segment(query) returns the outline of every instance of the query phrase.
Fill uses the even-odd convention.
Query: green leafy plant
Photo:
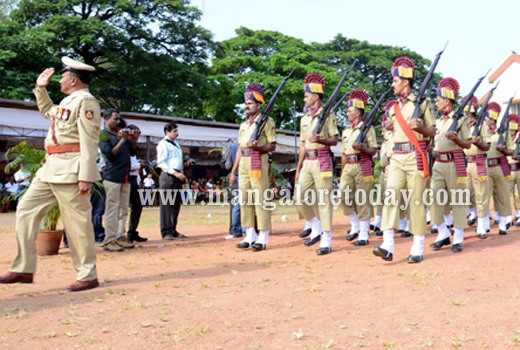
[[[24,141],[8,149],[6,153],[6,159],[8,163],[5,168],[6,172],[19,168],[21,164],[24,164],[24,169],[31,174],[31,178],[33,178],[38,170],[41,166],[46,153],[44,150],[37,149],[31,144],[26,141]],[[55,231],[60,217],[60,210],[58,205],[55,205],[44,217],[41,224],[41,230],[46,231]],[[11,194],[1,199],[4,203],[9,201],[18,200],[23,196],[27,189],[25,189],[15,194]]]

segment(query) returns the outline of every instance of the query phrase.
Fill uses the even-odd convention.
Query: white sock
[[[498,211],[495,210],[494,215],[494,220],[498,221],[499,219],[499,215]]]
[[[516,209],[515,213],[515,217],[518,218],[520,217],[520,210],[518,209]]]
[[[368,240],[369,236],[369,221],[367,220],[365,221],[361,221],[359,222],[360,230],[358,238],[358,240]]]
[[[413,237],[413,243],[410,251],[410,255],[416,256],[420,256],[424,255],[424,247],[425,235],[420,235],[414,234]]]
[[[399,219],[399,230],[404,230],[406,226],[406,220],[404,219]]]
[[[372,225],[375,227],[380,228],[381,226],[382,220],[382,216],[380,215],[376,215],[374,219],[374,221],[372,221]]]
[[[452,226],[453,224],[453,219],[451,215],[452,214],[445,214],[444,216],[446,225],[448,226]]]
[[[485,225],[486,219],[484,218],[479,218],[481,217],[477,218],[477,234],[485,234],[486,232]]]
[[[267,230],[260,230],[258,237],[255,242],[261,244],[267,244],[269,241],[269,231]]]
[[[450,232],[447,227],[445,222],[444,224],[444,222],[438,225],[438,235],[435,241],[440,241],[446,238],[450,237]]]
[[[476,208],[474,207],[470,208],[469,209],[469,219],[471,220],[476,218],[477,216],[476,212]]]
[[[359,220],[357,215],[358,214],[354,213],[347,216],[351,224],[351,234],[354,233],[359,232],[360,228],[359,224]]]
[[[490,216],[486,216],[484,219],[484,228],[486,232],[489,230],[490,230]]]
[[[426,220],[427,222],[431,222],[431,213],[429,209],[426,209]]]
[[[380,247],[384,249],[393,254],[394,252],[394,229],[390,229],[383,231],[383,242]]]
[[[406,220],[405,231],[409,232],[410,230],[410,220]]]
[[[499,230],[504,231],[506,231],[507,217],[504,217],[500,216],[499,219]]]
[[[305,221],[304,229],[303,230],[311,229],[312,226],[310,222],[309,221]]]
[[[251,244],[256,241],[258,237],[254,227],[247,227],[246,229],[245,227],[246,233],[246,235],[243,241],[248,243]]]
[[[432,230],[435,229],[439,230],[438,229],[438,225],[434,224],[432,224],[431,228],[432,226]]]
[[[459,228],[455,228],[454,231],[453,244],[458,244],[463,242],[464,238],[464,229]]]
[[[512,224],[513,219],[512,215],[510,215],[506,217],[507,222],[505,223],[509,224]]]
[[[312,239],[322,234],[322,230],[321,221],[316,217],[314,217],[310,222],[312,231],[310,237]]]
[[[321,237],[320,244],[320,248],[329,248],[331,247],[332,237],[332,231],[324,231]]]

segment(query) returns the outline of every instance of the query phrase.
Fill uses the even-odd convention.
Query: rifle
[[[442,54],[444,51],[449,41],[447,41],[443,49],[437,55],[430,67],[430,68],[421,85],[418,93],[414,111],[411,118],[414,119],[420,119],[420,106],[424,99],[426,90],[428,89],[434,76],[434,72]]]
[[[479,137],[481,133],[481,130],[483,122],[484,121],[487,110],[488,105],[492,96],[500,81],[498,81],[496,85],[490,90],[486,99],[484,103],[479,111],[477,120],[474,126],[474,131],[473,129],[472,137]]]
[[[354,143],[355,144],[363,144],[366,138],[367,134],[380,107],[385,99],[386,95],[390,92],[391,88],[382,94],[374,106],[371,110],[369,114],[365,119],[362,126],[361,126],[359,134],[357,138]]]
[[[256,122],[255,129],[252,135],[251,141],[256,142],[259,138],[263,130],[276,101],[276,99],[281,90],[288,80],[292,75],[295,69],[293,68],[291,72],[284,78],[272,96],[261,115]]]
[[[469,102],[482,81],[487,75],[489,73],[489,69],[488,71],[485,75],[478,79],[477,83],[475,84],[468,95],[463,100],[459,106],[459,107],[453,118],[453,121],[451,125],[448,130],[448,132],[453,132],[451,131],[457,132],[459,131],[458,124],[460,119],[463,115],[464,113],[464,109]]]
[[[349,68],[350,69],[346,70],[333,92],[327,101],[320,114],[318,117],[318,121],[316,126],[313,132],[313,136],[318,135],[322,130],[329,115],[333,111],[333,107],[337,104],[335,102],[342,86],[351,70],[353,69],[354,65],[357,61],[357,58]]]
[[[332,111],[334,111],[334,112],[340,107],[343,102],[350,94],[350,92],[348,92],[342,96],[336,103],[332,108],[331,112]]]
[[[500,125],[498,129],[499,137],[497,144],[497,146],[506,146],[506,143],[509,131],[509,111],[516,93],[510,99],[507,106],[502,118]]]

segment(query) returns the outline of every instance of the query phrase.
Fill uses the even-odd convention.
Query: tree
[[[0,23],[0,73],[7,77],[6,82],[0,89],[2,96],[19,99],[32,99],[31,89],[38,74],[45,67],[61,67],[60,56],[67,55],[96,66],[95,81],[91,88],[92,92],[100,98],[103,107],[113,107],[128,111],[183,115],[194,113],[194,108],[200,108],[205,89],[205,71],[208,59],[213,51],[212,34],[197,24],[201,15],[199,10],[188,5],[188,0],[124,0],[114,1],[74,0],[70,1],[52,0],[22,0],[10,15],[11,20]],[[50,89],[57,90],[56,84]]]
[[[354,89],[365,89],[369,94],[373,104],[385,90],[391,87],[392,78],[389,70],[395,58],[404,55],[413,59],[418,67],[416,85],[420,85],[422,77],[426,74],[430,62],[416,53],[404,48],[381,45],[372,45],[365,41],[346,38],[339,34],[328,43],[305,43],[301,40],[287,36],[277,32],[260,30],[256,31],[244,27],[237,29],[235,37],[220,43],[210,71],[210,79],[218,82],[215,94],[228,95],[232,98],[223,99],[211,98],[205,106],[206,112],[212,115],[218,120],[235,122],[240,119],[235,110],[236,105],[242,103],[242,95],[248,83],[255,82],[262,83],[267,100],[287,73],[295,67],[295,73],[280,95],[272,115],[278,127],[291,128],[289,108],[295,103],[298,111],[303,109],[303,79],[307,73],[318,72],[325,77],[327,84],[324,101],[334,89],[344,71],[356,62],[341,91],[342,95]]]

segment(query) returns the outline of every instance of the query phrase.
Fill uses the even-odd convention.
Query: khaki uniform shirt
[[[460,150],[463,149],[453,141],[446,138],[446,134],[453,122],[454,110],[446,118],[442,117],[437,120],[436,125],[437,130],[435,137],[435,143],[434,152],[448,152],[456,150]],[[471,137],[465,118],[460,118],[457,125],[457,129],[461,128],[458,132],[458,138],[465,140]]]
[[[490,139],[491,144],[490,147],[489,151],[487,153],[488,158],[498,158],[503,156],[505,155],[496,149],[499,138],[499,134],[497,129],[495,132],[491,134]],[[510,134],[509,133],[506,141],[505,139],[506,148],[509,149],[513,149],[514,146],[510,136]]]
[[[490,143],[490,136],[489,129],[488,125],[484,122],[482,125],[481,129],[480,138],[482,143]],[[483,151],[476,146],[477,145],[472,144],[470,148],[471,149],[465,149],[464,151],[467,156],[472,156],[480,154],[486,154],[487,152],[488,151]],[[469,130],[470,134],[470,136],[473,135],[474,130],[476,126],[471,126]]]
[[[239,131],[238,143],[240,147],[245,148],[247,147],[247,142],[251,140],[256,126],[256,122],[260,117],[259,113],[252,122],[249,122],[249,119],[242,122],[240,126]],[[262,131],[258,140],[257,146],[263,146],[270,143],[276,142],[276,133],[275,124],[273,119],[269,117]]]
[[[356,150],[352,147],[354,143],[358,137],[362,126],[364,122],[362,121],[353,129],[350,124],[347,128],[343,130],[342,135],[342,154],[356,154],[361,152]],[[371,125],[364,141],[365,147],[370,147],[377,148],[377,144],[375,130]]]
[[[432,105],[430,99],[425,99],[420,106],[420,115],[423,116],[424,122],[424,127],[435,126],[435,119]],[[415,109],[416,97],[412,92],[405,100],[403,104],[399,99],[398,103],[404,118],[407,123],[410,121]],[[393,140],[395,143],[406,142],[410,141],[397,121],[395,113],[395,105],[389,110],[390,119],[392,120],[394,129]],[[420,133],[413,131],[418,141],[424,140],[426,138]]]
[[[96,161],[98,154],[98,143],[101,120],[101,110],[97,101],[87,89],[77,90],[62,100],[59,106],[53,106],[46,88],[35,88],[33,91],[36,97],[39,110],[44,117],[53,121],[45,141],[45,147],[53,145],[80,144],[80,152],[73,152],[54,154],[47,154],[43,162],[43,166],[38,171],[36,176],[45,182],[54,183],[75,183],[79,181],[92,182],[101,180]]]
[[[303,116],[301,120],[300,137],[301,142],[305,142],[305,149],[309,150],[327,147],[321,144],[311,142],[307,139],[312,136],[313,136],[313,132],[317,124],[318,116],[321,112],[322,108],[320,108],[314,117],[313,117],[308,113]],[[324,126],[318,136],[323,139],[332,137],[339,134],[336,117],[334,113],[330,113],[328,117],[325,122]]]

